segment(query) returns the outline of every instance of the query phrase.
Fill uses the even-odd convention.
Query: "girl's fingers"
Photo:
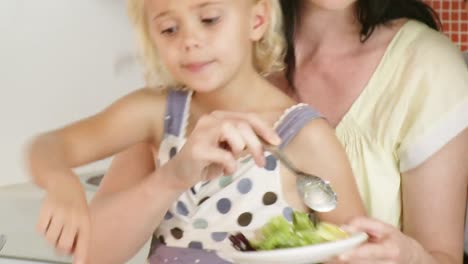
[[[221,131],[222,135],[221,136],[221,141],[225,141],[229,146],[228,150],[232,152],[236,157],[246,148],[246,144],[243,139],[237,127],[236,127],[232,124],[229,122],[225,122],[222,124]]]
[[[252,127],[247,124],[243,122],[242,122],[238,124],[238,130],[242,137],[246,145],[248,150],[252,155],[255,161],[258,166],[263,167],[265,166],[265,159],[262,144],[252,128]]]
[[[222,165],[216,164],[210,164],[206,169],[206,178],[202,179],[204,181],[209,181],[216,178],[221,176],[224,175],[230,174],[230,172],[226,171],[226,170]]]
[[[71,254],[73,247],[74,242],[77,235],[78,230],[78,226],[72,222],[71,224],[67,225],[65,225],[62,231],[61,235],[57,244],[57,249],[59,253],[68,255]]]
[[[36,228],[37,232],[43,235],[45,235],[48,228],[50,224],[52,216],[52,211],[49,207],[47,203],[42,206],[39,217],[39,220],[36,226]]]
[[[201,160],[203,160],[208,164],[214,163],[219,165],[223,167],[223,170],[229,173],[234,173],[237,167],[237,163],[236,160],[230,151],[214,147],[199,146],[201,147],[193,148],[193,155]]]
[[[253,129],[257,135],[269,143],[275,145],[280,145],[281,140],[274,129],[256,115],[252,114],[240,113],[230,112],[216,111],[211,114],[219,119],[228,119],[241,120],[248,123]]]
[[[45,235],[46,239],[52,246],[56,247],[58,241],[64,226],[63,218],[59,215],[54,215],[52,216],[50,224],[47,230]]]
[[[74,264],[85,264],[87,260],[89,247],[90,235],[90,229],[89,224],[83,224],[79,227],[76,242],[76,246],[74,252]],[[83,222],[86,223],[88,222]]]

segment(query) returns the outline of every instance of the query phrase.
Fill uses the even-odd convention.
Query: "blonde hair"
[[[162,64],[157,50],[153,43],[149,27],[147,14],[145,11],[145,0],[127,0],[128,10],[128,14],[136,32],[140,47],[140,57],[145,68],[145,77],[148,87],[154,87],[161,86],[172,87],[180,85],[170,76],[170,74]],[[254,65],[256,69],[261,75],[266,76],[274,72],[282,70],[284,67],[283,59],[284,59],[286,43],[283,34],[283,23],[282,14],[280,8],[279,0],[270,0],[271,11],[268,23],[268,28],[262,38],[254,44],[253,56],[254,60]]]

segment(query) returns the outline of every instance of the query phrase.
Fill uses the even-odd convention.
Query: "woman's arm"
[[[367,262],[371,263],[426,264],[461,264],[463,260],[463,230],[467,195],[468,177],[468,128],[452,140],[428,160],[419,166],[407,172],[402,175],[402,194],[403,220],[402,225],[403,233],[396,228],[380,221],[367,218],[358,218],[350,222],[349,231],[362,231],[368,233],[370,237],[369,242],[358,248],[339,257],[338,263],[356,263]]]
[[[420,166],[407,172],[402,175],[403,221],[403,232],[419,242],[425,250],[424,254],[416,255],[415,263],[462,263],[464,224],[467,194],[468,178],[468,128],[462,133],[453,139],[432,157]]]

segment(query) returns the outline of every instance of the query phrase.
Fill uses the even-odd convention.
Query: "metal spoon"
[[[337,202],[337,196],[328,182],[317,176],[303,172],[295,167],[284,154],[282,150],[277,147],[267,143],[263,142],[264,149],[269,152],[280,161],[283,165],[297,176],[296,186],[298,191],[306,205],[313,210],[319,212],[327,212],[336,208]]]

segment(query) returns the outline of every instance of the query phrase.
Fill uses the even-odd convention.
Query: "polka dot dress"
[[[250,155],[238,160],[238,170],[233,174],[224,176],[205,182],[200,182],[182,194],[166,214],[155,235],[159,243],[167,247],[213,250],[234,250],[228,238],[229,234],[240,231],[248,235],[262,226],[272,217],[282,215],[291,222],[292,210],[283,197],[278,162],[270,153],[265,152],[266,164],[263,168],[258,168]],[[165,138],[160,144],[158,160],[162,165],[176,155],[185,142],[185,131],[189,113],[191,94],[186,92],[186,96],[179,94],[177,98],[173,98],[168,110],[169,114],[166,118]],[[278,123],[280,123],[289,112],[303,105],[298,105],[287,110]]]
[[[274,216],[283,215],[287,220],[292,221],[292,209],[283,198],[278,161],[269,153],[265,151],[266,166],[258,169],[250,155],[237,160],[238,168],[234,174],[224,176],[205,182],[200,182],[182,194],[169,209],[154,236],[154,250],[148,262],[152,264],[167,263],[198,263],[223,264],[228,263],[217,257],[213,250],[234,250],[228,238],[229,234],[239,232],[249,235],[262,226]],[[185,142],[185,131],[189,114],[191,96],[191,92],[177,91],[170,91],[168,95],[167,114],[165,120],[165,136],[159,148],[158,163],[162,165],[178,154]],[[299,104],[287,110],[276,124],[275,128],[282,139],[282,148],[289,142],[305,124],[319,117],[318,113],[303,104]]]
[[[230,242],[227,238],[229,233],[238,231],[247,232],[254,231],[266,223],[271,217],[282,214],[289,218],[292,211],[289,206],[284,200],[282,195],[277,163],[276,159],[272,158],[269,153],[265,153],[268,162],[264,168],[258,168],[249,156],[238,161],[239,168],[235,174],[223,176],[208,182],[200,183],[183,193],[166,214],[156,234],[160,241],[170,246],[217,250],[221,249],[232,248]],[[178,141],[174,137],[171,141],[168,137],[165,142]],[[160,160],[166,162],[162,154]],[[161,152],[169,148],[160,148]],[[165,154],[169,157],[170,153]]]

